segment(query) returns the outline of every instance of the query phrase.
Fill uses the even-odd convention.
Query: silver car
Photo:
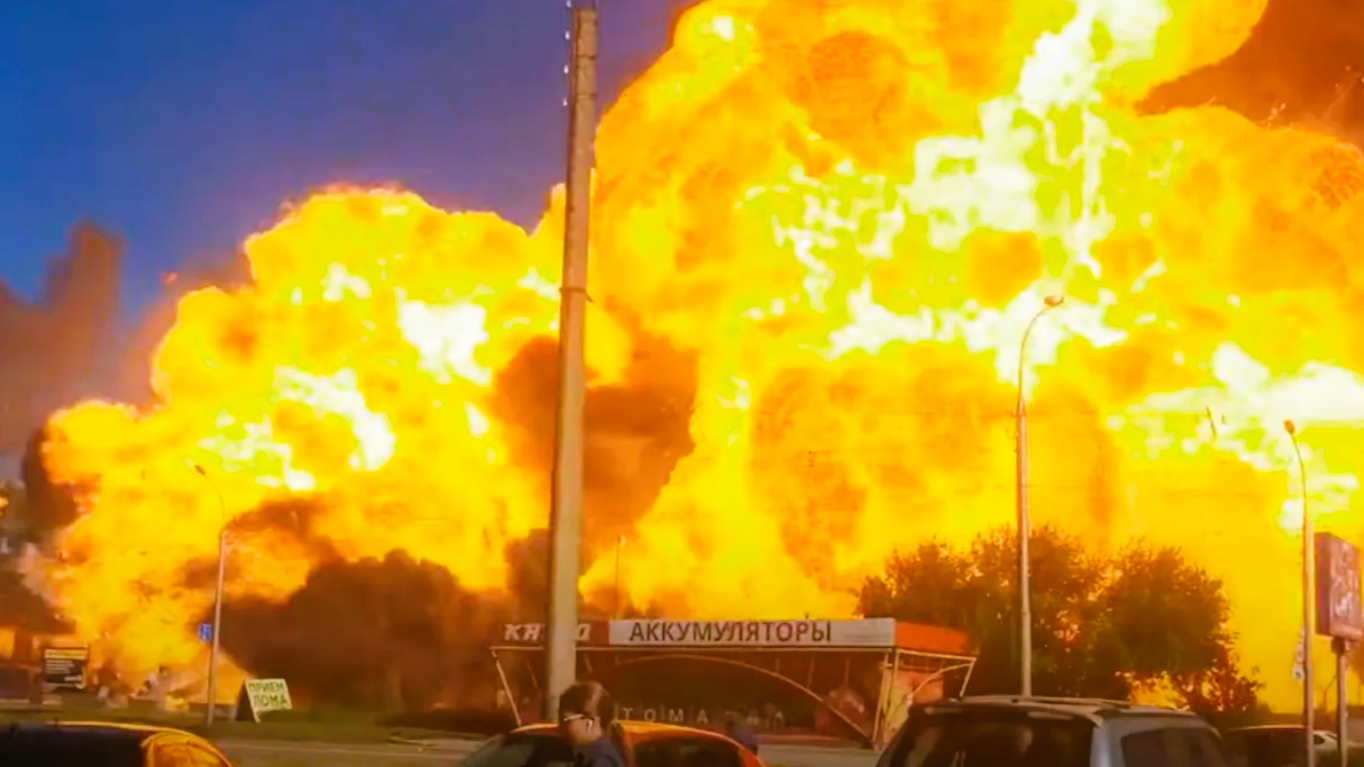
[[[1211,725],[1192,713],[1131,703],[1090,699],[1005,696],[980,696],[916,706],[882,754],[876,767],[1166,767],[1230,767],[1221,739]]]

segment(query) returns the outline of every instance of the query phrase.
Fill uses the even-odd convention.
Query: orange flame
[[[1131,105],[1153,85],[1230,54],[1244,39],[1265,5],[1244,0],[1017,0],[1011,4],[949,0],[710,0],[683,16],[671,49],[618,100],[599,127],[588,355],[599,385],[621,380],[645,334],[695,356],[694,452],[681,459],[622,550],[623,582],[632,601],[695,616],[848,615],[857,584],[895,551],[934,535],[960,540],[1013,519],[1012,398],[1018,370],[1031,399],[1034,514],[1114,547],[1137,536],[1176,545],[1227,583],[1243,662],[1259,667],[1271,703],[1292,704],[1300,505],[1285,417],[1302,425],[1310,507],[1327,529],[1357,530],[1364,350],[1351,327],[1364,167],[1358,150],[1312,132],[1267,130],[1214,106],[1140,117]],[[547,479],[518,460],[517,443],[490,401],[498,375],[530,339],[555,333],[561,198],[532,235],[487,214],[445,214],[406,192],[339,190],[315,196],[246,246],[256,281],[245,291],[206,290],[187,296],[155,362],[156,408],[89,403],[53,416],[42,458],[51,477],[74,488],[83,516],[61,535],[59,556],[34,564],[56,601],[88,635],[106,635],[133,669],[194,659],[193,623],[212,596],[183,582],[185,563],[212,558],[220,524],[280,498],[305,498],[319,510],[317,533],[352,559],[400,549],[445,565],[470,587],[498,590],[505,582],[503,547],[546,521]],[[283,598],[301,585],[316,556],[265,529],[234,536],[232,591]],[[613,557],[600,557],[584,579],[588,594],[612,588]],[[1067,299],[1038,323],[1020,367],[1023,328],[1054,292]]]

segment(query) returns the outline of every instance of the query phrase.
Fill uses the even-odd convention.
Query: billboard
[[[1316,619],[1317,634],[1353,641],[1364,639],[1364,609],[1361,605],[1361,555],[1357,547],[1333,535],[1318,532],[1315,536]]]
[[[61,689],[80,690],[85,688],[85,672],[89,657],[89,649],[84,647],[47,647],[42,650],[43,683],[51,689]]]

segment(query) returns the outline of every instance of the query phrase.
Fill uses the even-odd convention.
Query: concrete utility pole
[[[583,428],[585,391],[584,340],[587,272],[595,116],[597,36],[596,3],[582,0],[570,5],[572,29],[570,37],[566,203],[559,334],[559,365],[560,387],[557,412],[550,534],[550,574],[546,656],[545,712],[547,721],[558,720],[558,696],[575,681],[578,616],[578,589],[583,477]]]
[[[1285,421],[1284,428],[1289,436],[1296,455],[1300,477],[1300,494],[1303,517],[1302,524],[1302,571],[1301,575],[1303,632],[1303,693],[1304,767],[1315,767],[1314,720],[1315,708],[1311,646],[1314,635],[1315,601],[1314,577],[1315,557],[1315,539],[1312,520],[1309,513],[1306,483],[1307,477],[1301,448],[1296,436],[1296,427],[1292,421]]]
[[[1025,697],[1032,695],[1032,659],[1030,573],[1030,531],[1028,481],[1028,446],[1026,401],[1024,381],[1029,338],[1035,326],[1045,313],[1061,305],[1064,299],[1060,294],[1045,297],[1044,303],[1027,325],[1020,344],[1017,379],[1016,428],[1016,482],[1018,595],[1020,614],[1020,665],[1021,679],[1020,694]]]

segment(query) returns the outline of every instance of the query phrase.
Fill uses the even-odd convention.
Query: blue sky
[[[67,230],[85,216],[125,239],[123,320],[130,323],[159,288],[161,274],[184,261],[221,258],[253,231],[270,222],[281,201],[334,181],[398,181],[444,206],[495,209],[521,224],[534,223],[550,185],[562,177],[565,0],[136,0],[8,0],[0,5],[0,257],[0,277],[25,297],[37,293],[47,257],[65,249]],[[601,0],[603,104],[662,50],[675,0]]]

